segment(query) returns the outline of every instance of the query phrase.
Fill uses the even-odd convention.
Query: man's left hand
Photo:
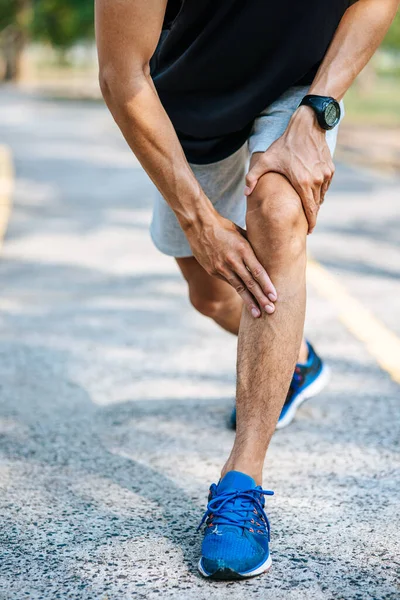
[[[308,232],[311,233],[315,227],[318,211],[331,182],[335,169],[329,148],[327,144],[324,130],[319,127],[315,116],[311,108],[302,105],[294,113],[284,134],[270,146],[268,150],[260,155],[259,159],[247,174],[245,194],[250,196],[262,174],[270,172],[276,172],[285,176],[290,182],[299,195],[309,226]]]

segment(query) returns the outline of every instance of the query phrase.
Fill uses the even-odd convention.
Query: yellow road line
[[[363,342],[369,352],[376,360],[382,369],[388,372],[394,381],[400,384],[400,339],[382,323],[367,309],[357,300],[349,294],[343,285],[321,265],[312,259],[309,259],[307,272],[308,280],[320,295],[326,298],[334,306],[340,320],[355,337]]]
[[[14,172],[11,152],[8,147],[0,145],[0,247],[2,244],[7,227],[12,207],[12,196],[14,184]]]

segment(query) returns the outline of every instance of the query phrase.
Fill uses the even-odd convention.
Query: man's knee
[[[258,245],[262,243],[267,251],[281,252],[292,255],[305,251],[305,247],[307,231],[307,223],[300,198],[294,189],[284,177],[274,173],[268,173],[261,178],[254,191],[248,199],[248,204],[246,222],[250,243]]]

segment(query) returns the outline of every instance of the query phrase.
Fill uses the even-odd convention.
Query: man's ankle
[[[237,459],[239,460],[229,460],[224,466],[221,472],[221,479],[230,471],[237,471],[248,475],[256,481],[256,485],[262,485],[262,464],[257,466],[255,465],[254,461],[249,461],[243,460]]]
[[[303,364],[307,363],[309,352],[308,346],[306,341],[303,337],[301,345],[297,362],[299,364]]]

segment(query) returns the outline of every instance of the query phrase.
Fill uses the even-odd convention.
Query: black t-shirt
[[[151,63],[152,76],[161,100],[175,128],[188,160],[198,164],[215,162],[232,154],[246,141],[256,116],[291,86],[311,84],[320,63],[323,58],[342,16],[353,0],[169,0],[163,32]]]

